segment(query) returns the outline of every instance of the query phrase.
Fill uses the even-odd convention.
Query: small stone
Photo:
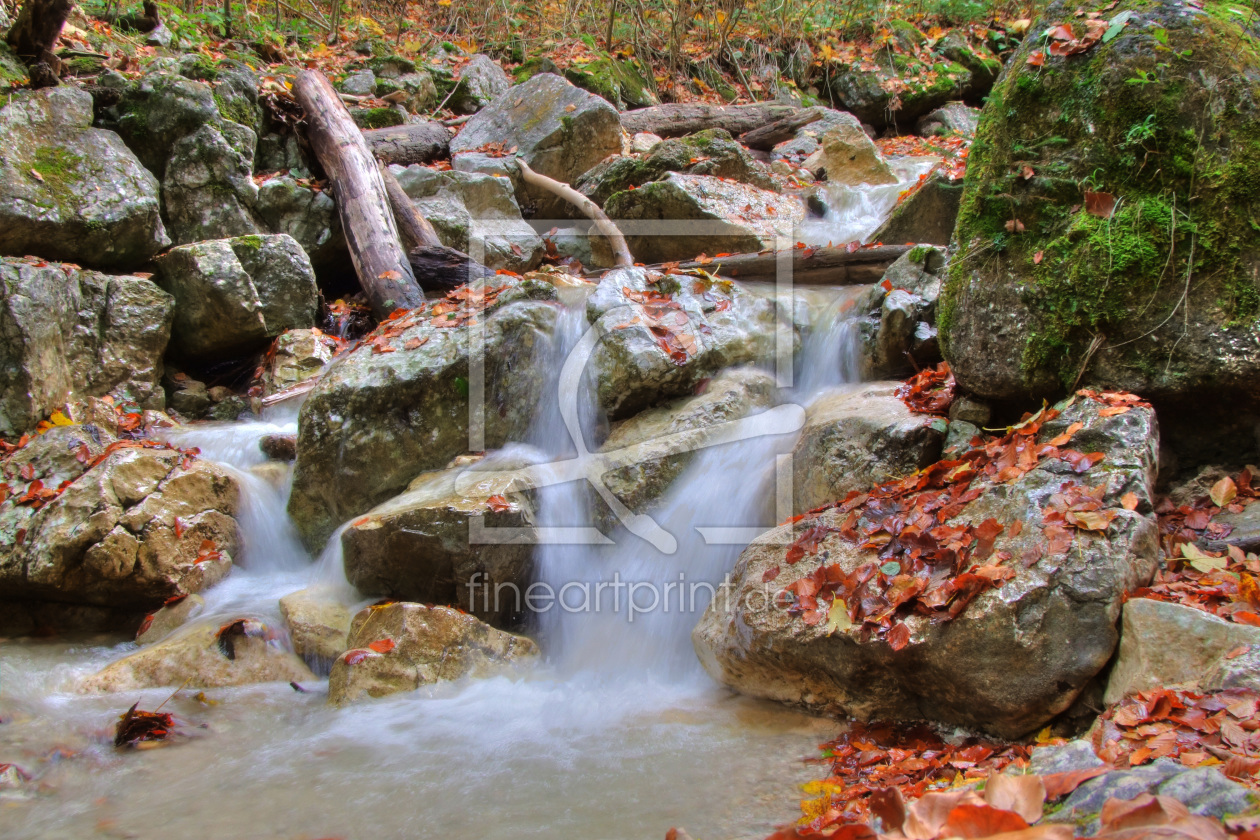
[[[296,435],[281,434],[265,435],[260,441],[259,448],[268,458],[279,461],[293,461],[296,456]]]
[[[631,151],[637,154],[645,154],[649,153],[658,145],[662,142],[662,138],[657,135],[646,132],[640,132],[633,135],[631,139]]]
[[[341,90],[348,94],[358,96],[371,96],[375,95],[377,80],[374,73],[369,69],[364,69],[347,76],[341,83]]]
[[[951,421],[963,421],[978,427],[986,427],[990,421],[991,415],[991,407],[986,403],[966,395],[959,395],[952,403],[949,410],[949,417]]]

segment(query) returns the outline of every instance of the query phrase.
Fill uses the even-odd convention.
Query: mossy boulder
[[[0,93],[7,93],[20,86],[27,84],[28,80],[28,75],[24,67],[6,43],[0,43]]]
[[[644,157],[622,156],[603,161],[581,177],[576,185],[577,189],[602,206],[613,194],[661,179],[670,171],[727,178],[764,189],[771,189],[775,186],[766,168],[758,162],[724,129],[709,129],[686,137],[669,139],[659,143]]]
[[[373,129],[386,128],[405,124],[407,117],[397,109],[392,107],[377,107],[375,108],[357,108],[350,111],[351,116],[360,129]]]
[[[253,213],[259,190],[252,177],[256,137],[251,129],[232,121],[223,121],[215,125],[205,125],[175,142],[163,176],[163,206],[172,240],[179,245],[207,240],[263,233],[265,229]]]
[[[620,110],[661,104],[638,64],[631,60],[621,60],[604,57],[585,64],[572,65],[563,71],[564,77],[577,86],[602,97]]]
[[[510,88],[513,82],[494,60],[483,54],[476,54],[461,70],[458,80],[449,71],[436,73],[434,80],[438,94],[444,98],[452,111],[462,114],[473,114],[490,104]]]
[[[1208,2],[1203,11],[1174,2],[1128,2],[1108,11],[1111,21],[1128,19],[1118,35],[1078,55],[1029,60],[1045,40],[1029,36],[984,108],[969,167],[954,243],[957,250],[942,296],[939,323],[943,348],[961,386],[984,397],[1006,399],[1050,395],[1080,383],[1131,390],[1156,399],[1254,391],[1260,380],[1260,235],[1260,28],[1236,14],[1227,3]],[[1072,9],[1056,3],[1033,28],[1034,34],[1071,17]]]
[[[879,53],[875,62],[846,64],[833,62],[826,69],[827,88],[831,101],[878,130],[893,126],[908,130],[918,118],[969,90],[972,84],[972,72],[961,64],[944,59],[930,63],[905,53]]]
[[[0,110],[0,203],[0,254],[22,255],[31,254],[101,266],[137,266],[171,242],[159,214],[157,181],[114,133],[92,127],[93,101],[88,93],[68,87],[14,94]]]

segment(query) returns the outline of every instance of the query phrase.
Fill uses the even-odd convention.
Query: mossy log
[[[882,245],[850,252],[846,246],[795,248],[788,253],[770,250],[696,261],[686,261],[676,264],[680,270],[702,269],[726,278],[747,281],[775,282],[782,270],[781,257],[790,263],[792,283],[799,285],[863,285],[879,282],[889,266],[913,247],[908,245]],[[660,264],[648,268],[663,270],[666,265]],[[602,272],[592,272],[593,277]]]
[[[423,304],[424,296],[402,247],[383,178],[367,143],[325,76],[317,70],[304,70],[297,75],[293,91],[306,116],[307,134],[313,149],[331,184],[353,264],[375,315],[383,319],[397,308],[414,308]]]
[[[769,151],[777,144],[792,139],[801,128],[823,118],[824,110],[820,107],[808,108],[738,136],[739,141],[748,148]]]

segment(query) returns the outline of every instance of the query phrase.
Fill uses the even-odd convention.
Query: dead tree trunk
[[[62,29],[73,6],[73,0],[26,0],[20,11],[16,21],[6,36],[7,42],[21,61],[27,66],[32,88],[55,87],[59,82],[61,62],[53,52]]]
[[[427,120],[419,123],[363,131],[363,135],[376,158],[385,163],[406,166],[413,164],[424,164],[436,159],[449,157],[449,143],[453,133],[439,122]]]
[[[307,133],[311,146],[330,181],[354,266],[376,316],[382,319],[398,308],[414,308],[423,304],[424,297],[402,248],[384,183],[377,164],[359,130],[328,81],[318,70],[304,70],[297,75],[293,91],[306,116]]]
[[[675,137],[713,128],[722,128],[734,135],[740,135],[795,114],[798,110],[795,106],[771,103],[735,106],[719,106],[699,104],[668,104],[622,112],[621,119],[623,129],[629,133],[649,132],[662,137]]]
[[[401,238],[408,249],[407,257],[420,287],[427,290],[448,290],[484,277],[494,276],[494,272],[477,263],[468,255],[456,249],[443,245],[431,223],[420,214],[383,161],[380,168]]]
[[[797,285],[863,285],[879,282],[888,267],[912,247],[905,245],[882,245],[875,247],[864,247],[850,252],[847,246],[830,246],[792,249],[789,256],[792,267],[791,281]],[[759,253],[735,254],[726,257],[676,263],[677,268],[684,271],[699,268],[729,279],[772,282],[780,278],[780,252],[768,250]],[[664,264],[647,267],[656,270],[666,270]]]
[[[824,111],[821,107],[812,107],[766,125],[739,135],[738,140],[747,147],[764,151],[771,151],[775,145],[793,138],[799,129],[821,119]]]

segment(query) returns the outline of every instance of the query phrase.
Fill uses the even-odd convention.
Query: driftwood
[[[597,230],[609,240],[617,267],[627,267],[633,264],[632,256],[623,235],[609,217],[591,200],[568,185],[533,171],[523,159],[516,160],[523,182],[545,190],[573,204],[585,215],[593,221]]]
[[[402,247],[383,178],[363,136],[324,75],[316,70],[304,70],[297,75],[292,92],[306,114],[307,133],[311,146],[330,181],[353,264],[376,318],[384,318],[397,308],[414,308],[424,303],[424,297]]]
[[[73,0],[26,0],[6,37],[6,41],[20,60],[27,66],[32,88],[52,87],[59,84],[62,62],[53,52],[62,29],[73,6]]]
[[[888,267],[913,246],[906,245],[885,245],[872,248],[864,248],[851,252],[844,246],[834,246],[811,248],[793,248],[790,253],[793,285],[864,285],[878,282]],[[690,261],[678,263],[678,268],[686,270],[699,268],[726,278],[747,281],[774,282],[778,276],[780,251],[765,251],[757,253],[732,255],[700,262]],[[664,270],[663,263],[647,268]]]
[[[363,135],[374,156],[385,163],[405,166],[418,163],[422,164],[437,159],[449,157],[449,143],[453,133],[439,122],[427,120],[420,123],[362,131]]]
[[[793,138],[799,129],[821,119],[824,110],[820,107],[811,107],[742,134],[737,139],[752,150],[771,151],[775,145]]]
[[[708,129],[722,128],[734,135],[741,135],[796,114],[799,109],[790,105],[770,103],[734,106],[718,106],[699,104],[668,104],[622,112],[621,119],[623,129],[631,134],[647,132],[663,137],[677,137]]]
[[[426,290],[447,290],[483,277],[493,276],[494,272],[476,262],[468,255],[456,249],[443,245],[431,223],[420,214],[385,163],[381,163],[380,169],[402,241],[407,249],[407,257],[419,285]]]

